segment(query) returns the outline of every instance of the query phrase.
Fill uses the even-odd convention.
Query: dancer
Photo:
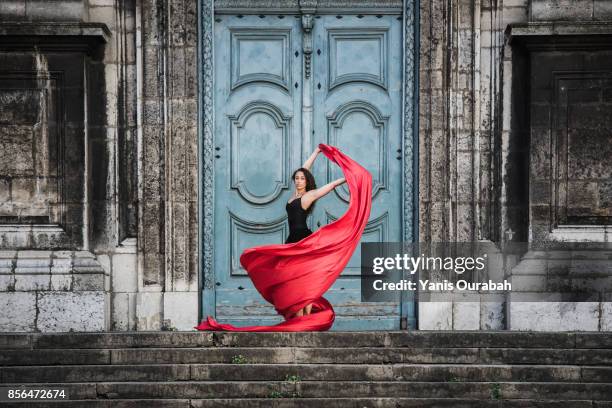
[[[295,187],[294,193],[286,205],[290,233],[285,242],[286,243],[298,242],[302,239],[312,234],[306,223],[307,216],[312,213],[316,200],[326,195],[336,187],[342,184],[346,181],[344,177],[327,184],[320,188],[316,188],[316,183],[314,177],[310,171],[310,168],[321,150],[318,146],[300,169],[295,170],[292,177]],[[304,309],[300,309],[295,316],[307,315],[311,313],[312,305],[308,304]]]
[[[245,249],[240,258],[240,262],[247,272],[255,287],[265,300],[272,304],[277,312],[285,318],[283,322],[270,326],[252,326],[238,327],[228,324],[218,323],[212,316],[208,316],[196,328],[200,330],[251,331],[325,331],[332,327],[335,317],[332,305],[322,296],[332,285],[343,271],[358,244],[370,214],[372,196],[372,176],[368,171],[334,146],[319,144],[319,149],[324,155],[341,168],[350,193],[350,201],[346,213],[335,221],[322,227],[295,242],[259,246]],[[304,308],[310,305],[309,314],[304,314]],[[299,194],[298,186],[302,187],[302,182],[295,184]]]

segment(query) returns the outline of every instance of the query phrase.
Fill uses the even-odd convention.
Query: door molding
[[[359,13],[366,14],[394,14],[401,13],[403,9],[403,0],[286,0],[280,5],[278,0],[218,0],[214,2],[214,11],[218,14],[298,14],[305,11],[309,14],[314,14],[314,9],[319,14],[327,14],[348,13],[355,14]]]
[[[199,297],[199,318],[207,314],[215,316],[215,275],[213,267],[214,239],[214,158],[215,154],[214,141],[214,57],[214,13],[251,14],[287,14],[291,13],[322,14],[348,13],[355,14],[402,14],[403,30],[403,76],[402,111],[403,147],[402,152],[396,152],[402,157],[403,177],[402,183],[403,189],[402,209],[404,241],[414,241],[418,235],[418,179],[418,127],[416,111],[418,107],[418,74],[418,14],[419,0],[327,0],[287,1],[283,7],[278,7],[278,0],[198,0],[199,29],[198,34],[198,69],[199,75],[198,96],[199,104],[198,149],[200,190],[198,196],[198,204],[200,263],[199,273],[202,296]],[[417,316],[416,311],[408,311],[403,308],[411,308],[411,302],[402,301],[402,316]],[[416,321],[401,322],[401,328],[416,328]]]

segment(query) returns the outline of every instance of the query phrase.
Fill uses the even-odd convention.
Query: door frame
[[[200,294],[198,298],[199,320],[208,315],[215,316],[216,302],[214,264],[214,139],[214,13],[251,14],[293,14],[297,13],[310,14],[331,14],[346,13],[346,0],[339,0],[336,8],[333,1],[326,1],[326,9],[316,9],[317,0],[300,1],[300,6],[291,5],[285,8],[263,9],[257,6],[258,1],[251,1],[252,7],[245,7],[245,2],[240,0],[198,0],[198,47],[197,52],[198,68],[198,168],[199,190],[198,199],[199,279]],[[350,14],[379,14],[402,13],[404,54],[402,72],[402,114],[401,122],[403,138],[402,161],[402,184],[403,188],[402,211],[402,233],[404,242],[413,242],[418,240],[418,108],[419,31],[419,0],[379,0],[380,7],[372,7],[371,3],[363,7],[363,0],[355,0],[355,8],[350,10]],[[417,329],[418,301],[407,300],[407,295],[402,291],[400,329]]]

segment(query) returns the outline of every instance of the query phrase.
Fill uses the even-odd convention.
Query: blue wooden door
[[[316,16],[312,34],[313,44],[310,74],[305,72],[303,57],[304,30],[299,16],[217,15],[215,21],[214,53],[215,81],[215,122],[214,272],[215,290],[203,301],[204,313],[214,315],[219,321],[240,326],[276,324],[283,319],[263,300],[238,262],[244,248],[260,245],[283,243],[288,234],[285,205],[294,187],[290,177],[320,141],[337,146],[370,170],[373,176],[373,199],[372,214],[361,241],[401,241],[401,160],[396,160],[401,144],[401,75],[402,59],[401,20],[394,16]],[[373,330],[400,329],[400,303],[360,303],[360,250],[359,246],[342,275],[325,296],[333,304],[337,315],[333,330]],[[306,221],[313,230],[342,216],[346,210],[349,194],[345,184],[317,202],[314,213]],[[312,169],[319,186],[342,176],[336,165],[330,165],[321,153]],[[306,109],[303,88],[308,87],[310,106]]]
[[[301,116],[301,41],[299,20],[292,17],[263,19],[253,15],[238,16],[220,15],[215,20],[215,136],[215,186],[214,265],[215,291],[214,314],[220,321],[237,325],[274,324],[282,319],[257,291],[239,261],[240,255],[245,248],[259,245],[283,243],[288,235],[285,206],[292,187],[290,179],[293,170],[300,166]]]
[[[402,241],[401,202],[402,196],[401,150],[402,146],[401,116],[402,64],[402,22],[392,15],[378,16],[343,15],[341,20],[334,15],[324,15],[316,19],[314,30],[314,132],[312,136],[315,142],[321,141],[338,147],[369,170],[373,177],[372,208],[361,242]],[[343,273],[326,294],[337,312],[334,328],[340,330],[400,329],[400,303],[362,303],[360,288],[360,246],[358,246]],[[350,196],[346,182],[319,201],[314,221],[316,225],[323,225],[338,219],[347,209]],[[319,186],[342,177],[342,173],[336,165],[325,160],[315,167],[315,176]]]

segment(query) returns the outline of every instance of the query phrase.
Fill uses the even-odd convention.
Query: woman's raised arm
[[[313,199],[317,199],[324,196],[334,189],[335,187],[340,185],[346,182],[345,178],[340,178],[321,187],[314,190],[309,191],[313,197]]]
[[[303,208],[305,209],[309,208],[312,203],[317,199],[324,196],[334,189],[337,186],[342,184],[346,182],[345,178],[340,178],[321,187],[313,190],[308,191],[302,195],[301,203]]]
[[[302,166],[304,168],[309,170],[317,156],[320,151],[319,147],[317,147],[310,156],[304,163]]]

